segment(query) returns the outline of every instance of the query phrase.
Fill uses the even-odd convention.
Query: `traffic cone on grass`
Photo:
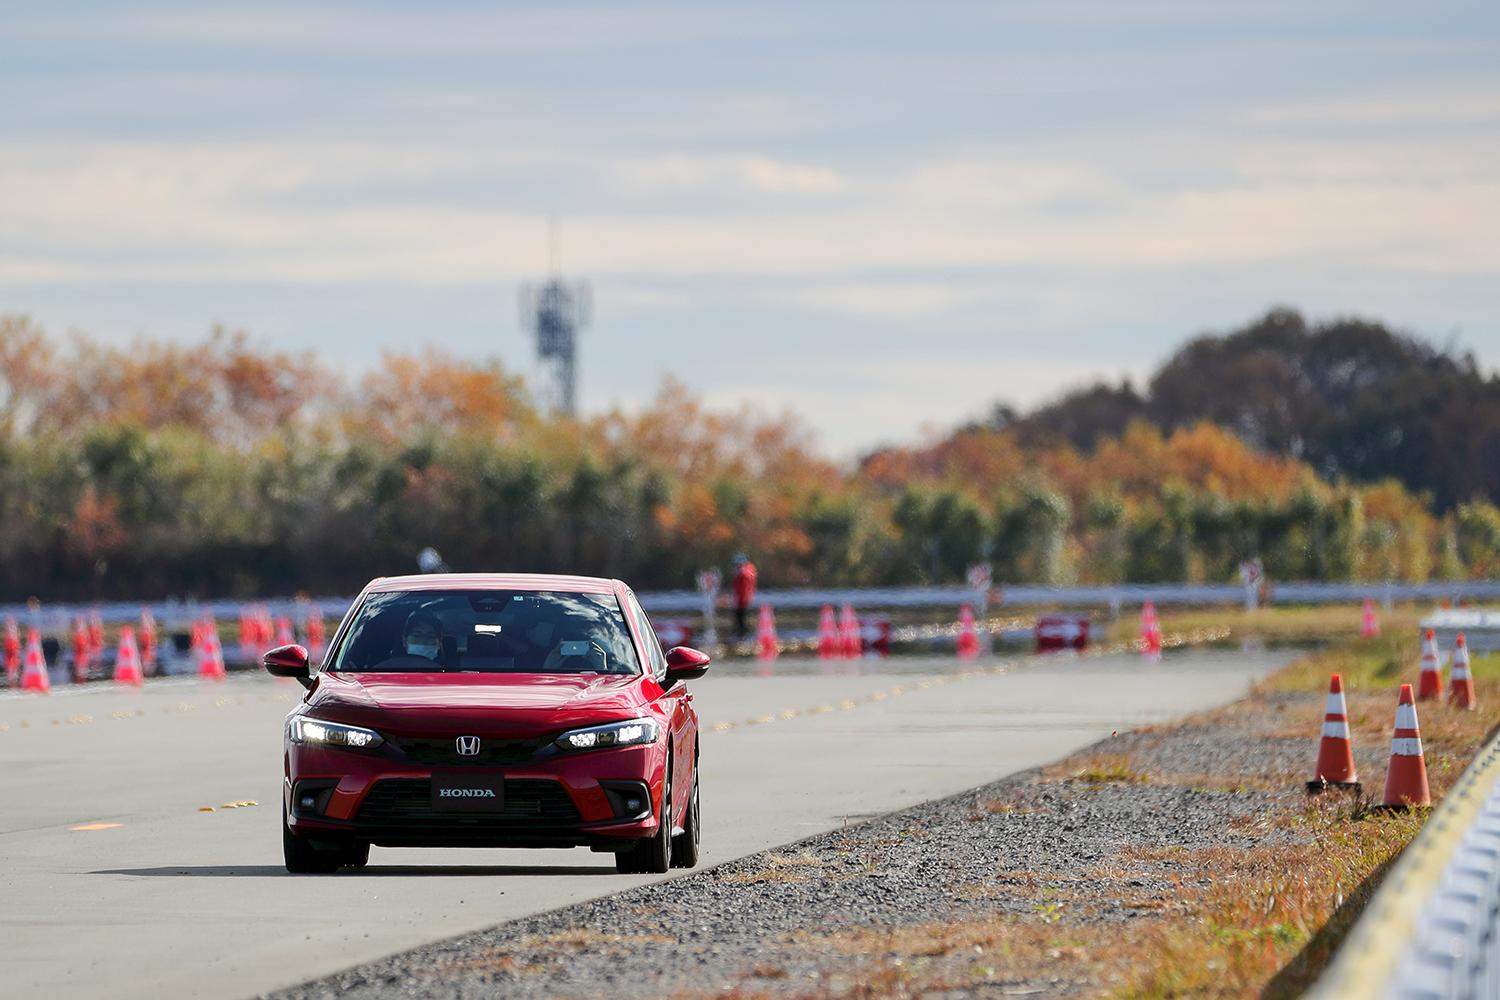
[[[114,670],[115,683],[139,686],[143,684],[144,676],[139,652],[136,642],[133,628],[127,625],[121,628],[116,662]]]
[[[21,689],[41,693],[50,693],[50,680],[38,630],[32,627],[28,630],[22,670]]]
[[[970,604],[966,603],[961,606],[959,621],[960,626],[956,650],[958,658],[965,660],[975,659],[980,653],[979,642],[973,610]]]
[[[1159,656],[1162,651],[1162,633],[1154,602],[1147,601],[1143,603],[1141,619],[1141,647],[1142,653],[1148,656]]]
[[[779,654],[779,645],[775,623],[774,612],[771,606],[764,603],[760,605],[756,642],[756,654],[758,659],[763,662],[775,661]]]
[[[1431,802],[1415,703],[1411,684],[1401,685],[1390,759],[1382,807],[1392,809],[1406,809],[1429,806]]]
[[[1449,682],[1449,704],[1459,709],[1472,711],[1477,709],[1477,704],[1470,667],[1469,654],[1464,633],[1459,633],[1456,637]]]
[[[1378,637],[1380,629],[1373,600],[1366,598],[1363,602],[1361,620],[1361,637],[1368,639]]]
[[[1443,682],[1435,635],[1433,629],[1426,629],[1422,638],[1421,667],[1417,695],[1418,701],[1441,700],[1443,693]]]
[[[1362,787],[1357,777],[1352,754],[1352,744],[1348,722],[1348,716],[1341,675],[1336,673],[1331,676],[1320,742],[1315,777],[1306,786],[1309,792],[1319,792],[1329,788],[1353,789],[1357,791]]]

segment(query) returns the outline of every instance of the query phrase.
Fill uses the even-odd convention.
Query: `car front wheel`
[[[631,874],[651,873],[656,874],[666,873],[671,868],[672,848],[671,822],[673,785],[671,767],[669,766],[663,795],[660,819],[656,833],[629,850],[617,853],[616,858],[617,872]]]
[[[285,808],[283,804],[283,849],[285,866],[288,872],[298,874],[323,874],[335,872],[345,860],[343,852],[316,849],[304,839],[295,834],[288,825]]]

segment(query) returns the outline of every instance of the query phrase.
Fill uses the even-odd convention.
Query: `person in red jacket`
[[[735,631],[737,640],[744,640],[748,634],[748,626],[747,621],[748,609],[754,598],[757,584],[757,569],[744,553],[739,553],[734,558],[735,570],[732,581],[735,603]]]

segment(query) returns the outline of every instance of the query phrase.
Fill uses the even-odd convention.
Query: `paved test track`
[[[151,681],[140,691],[104,685],[56,690],[51,697],[0,693],[0,982],[8,996],[250,996],[425,942],[618,890],[648,877],[614,875],[611,858],[585,851],[373,850],[369,869],[326,877],[288,876],[281,865],[279,833],[280,719],[302,692],[293,683],[247,674],[217,684],[192,678]],[[1185,651],[1153,664],[1136,656],[981,661],[971,668],[946,657],[830,665],[783,659],[771,678],[734,663],[692,685],[703,722],[704,864],[713,864],[878,813],[963,790],[1064,755],[1118,730],[1231,700],[1289,656],[1278,652]],[[223,803],[248,800],[259,805],[224,809]]]

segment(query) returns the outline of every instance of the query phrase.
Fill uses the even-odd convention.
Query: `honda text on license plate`
[[[453,773],[436,772],[432,777],[432,805],[435,810],[494,812],[503,810],[504,798],[504,779],[502,775],[467,772]]]

